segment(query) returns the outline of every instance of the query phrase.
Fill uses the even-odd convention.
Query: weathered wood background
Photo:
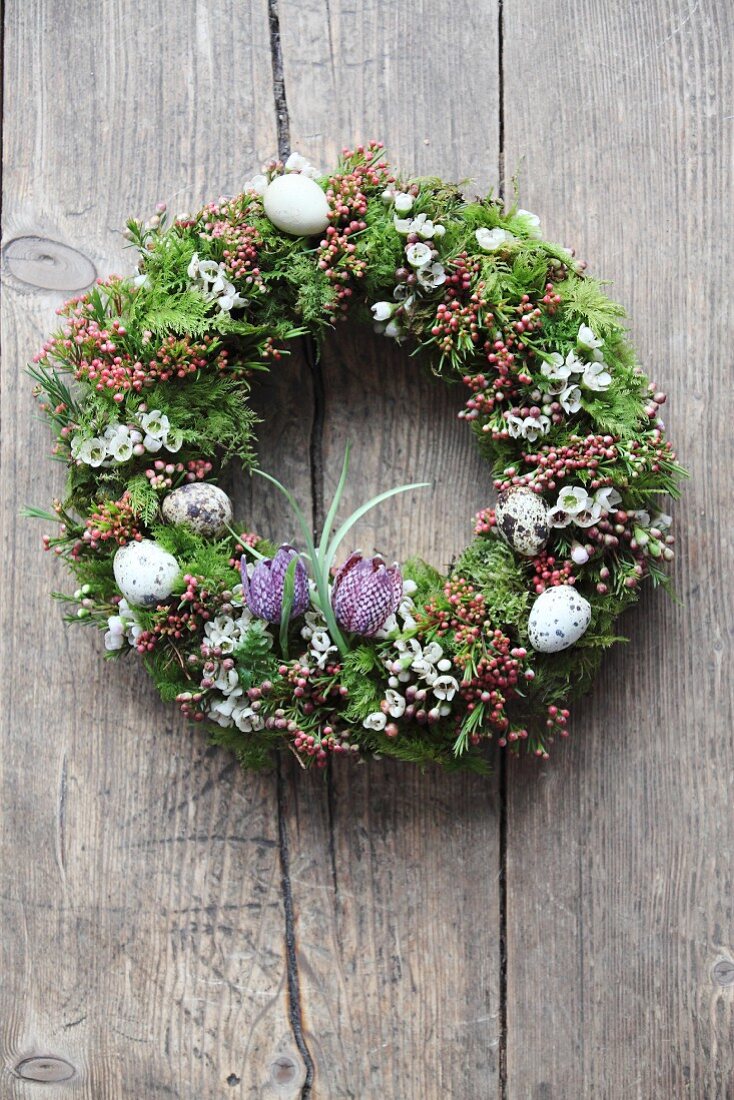
[[[269,1097],[526,1100],[724,1098],[734,1096],[733,741],[731,674],[732,267],[731,208],[734,14],[728,0],[454,0],[100,0],[6,0],[4,16],[2,519],[2,838],[1,1095],[22,1100]],[[513,760],[490,781],[427,775],[389,764],[304,776],[285,760],[276,776],[247,777],[158,701],[133,667],[106,675],[93,633],[66,629],[46,596],[62,575],[39,549],[39,529],[18,516],[24,502],[46,503],[62,484],[21,369],[53,322],[54,307],[99,274],[128,269],[119,232],[128,212],[150,213],[160,198],[184,210],[215,194],[231,192],[275,149],[293,147],[326,167],[343,143],[380,136],[402,169],[496,183],[520,166],[523,205],[540,213],[548,234],[577,247],[631,310],[633,335],[652,376],[672,395],[665,417],[693,478],[678,514],[677,605],[651,593],[627,625],[632,644],[609,657],[594,698],[576,710],[572,736],[545,765]],[[488,480],[454,415],[461,397],[435,388],[381,340],[339,332],[318,371],[297,355],[262,391],[262,462],[322,508],[347,437],[355,442],[356,497],[393,483],[404,470],[436,481],[433,494],[386,506],[360,539],[398,557],[415,551],[442,565],[469,539],[468,518],[488,497]],[[240,485],[240,514],[273,531],[278,504]]]

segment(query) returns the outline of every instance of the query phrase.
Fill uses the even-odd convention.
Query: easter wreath
[[[649,384],[626,339],[622,312],[567,249],[543,240],[536,216],[492,196],[469,202],[457,187],[434,178],[401,179],[392,173],[377,142],[344,153],[335,173],[323,178],[298,154],[268,165],[235,196],[168,223],[163,204],[146,224],[130,220],[125,234],[140,252],[136,276],[107,279],[60,309],[61,327],[33,361],[34,387],[56,436],[55,453],[69,466],[66,490],[51,512],[28,511],[61,523],[60,532],[43,540],[76,574],[76,591],[65,597],[69,619],[99,627],[110,660],[138,653],[162,695],[236,751],[245,766],[262,766],[282,743],[304,764],[323,765],[332,754],[377,755],[477,769],[487,767],[481,744],[489,739],[545,757],[555,734],[567,734],[567,699],[589,688],[604,649],[617,641],[613,621],[639,594],[642,579],[665,584],[664,566],[674,555],[662,498],[676,496],[681,474],[658,414],[665,397]],[[471,393],[461,414],[493,468],[498,501],[475,517],[475,537],[446,577],[418,559],[396,566],[354,551],[336,568],[337,549],[363,512],[408,486],[385,491],[334,530],[349,460],[318,541],[292,494],[280,484],[290,517],[279,549],[233,519],[231,502],[215,481],[225,462],[236,458],[253,470],[255,417],[248,401],[256,371],[279,369],[288,341],[303,333],[316,338],[345,318],[372,321],[378,331],[417,352],[441,380],[462,382]]]

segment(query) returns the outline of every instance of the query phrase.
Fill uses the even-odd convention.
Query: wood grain
[[[2,940],[2,1096],[30,1098],[48,1081],[46,1095],[94,1098],[288,1096],[299,1094],[304,1067],[295,1046],[289,1013],[275,776],[243,776],[227,754],[212,749],[158,700],[135,664],[105,673],[98,636],[64,626],[47,593],[62,582],[61,570],[40,554],[40,529],[18,515],[23,503],[46,505],[61,488],[60,473],[47,458],[47,428],[35,419],[30,386],[21,369],[54,321],[53,308],[97,275],[130,268],[118,231],[131,211],[149,214],[159,198],[184,211],[216,192],[231,192],[276,146],[267,9],[265,4],[166,2],[139,4],[35,1],[6,4],[5,69],[3,372],[3,667]],[[286,374],[268,384],[259,401],[268,420],[262,461],[291,480],[297,461],[308,493],[308,419],[275,414],[284,407]],[[272,503],[242,488],[243,518],[263,530],[272,522]]]
[[[300,782],[291,792],[294,810],[288,819],[299,847],[294,873],[303,1015],[315,1064],[316,1095],[327,1097],[428,1097],[494,1095],[499,1075],[499,843],[497,779],[458,778],[389,763],[350,767],[336,761],[327,792]],[[375,138],[385,141],[393,160],[405,173],[496,179],[498,140],[497,9],[494,0],[457,5],[447,20],[440,4],[281,2],[280,17],[292,146],[322,165],[332,164],[342,145]],[[352,474],[342,509],[345,516],[373,494],[402,482],[426,480],[434,484],[426,493],[402,495],[370,515],[355,531],[353,544],[368,552],[377,548],[391,560],[418,553],[442,568],[470,540],[472,513],[489,501],[489,473],[473,452],[471,437],[456,417],[463,397],[435,382],[398,348],[368,331],[338,329],[324,350],[321,458],[326,502],[334,491],[346,442],[353,443]],[[409,46],[417,32],[426,52]],[[475,39],[473,19],[483,28]]]
[[[729,214],[732,165],[731,51],[734,23],[730,6],[709,2],[599,4],[505,5],[506,163],[508,174],[522,163],[522,204],[540,213],[548,234],[578,248],[593,270],[610,278],[632,318],[632,335],[649,374],[671,395],[664,417],[693,478],[676,512],[680,543],[674,574],[681,604],[650,592],[625,624],[631,644],[609,655],[592,699],[575,712],[571,738],[539,772],[528,766],[510,768],[507,870],[508,910],[508,1098],[630,1097],[730,1097],[734,1078],[734,1012],[726,961],[734,957],[731,644],[734,622],[729,577],[734,558],[730,523],[732,294]]]
[[[11,0],[5,6],[4,71],[2,377],[2,803],[0,833],[0,1092],[14,1100],[268,1097],[534,1100],[729,1097],[734,1073],[734,985],[731,640],[729,497],[732,315],[728,213],[733,157],[731,90],[734,17],[718,0],[528,3],[348,0],[156,0],[142,7],[127,0]],[[631,646],[610,655],[592,701],[576,709],[572,738],[541,769],[530,761],[509,764],[506,784],[373,764],[308,775],[286,760],[277,775],[249,777],[158,701],[133,663],[106,676],[92,632],[65,629],[46,595],[62,574],[39,552],[40,530],[18,516],[23,503],[45,504],[61,486],[21,368],[53,322],[53,308],[99,275],[129,267],[117,233],[130,211],[144,214],[163,198],[175,212],[237,186],[280,142],[328,166],[341,145],[380,137],[401,169],[495,182],[500,152],[508,175],[521,168],[522,205],[538,211],[549,234],[577,247],[629,308],[642,362],[672,398],[666,420],[694,477],[679,513],[678,606],[650,592],[627,624]],[[432,480],[431,492],[393,500],[360,527],[358,542],[396,558],[415,552],[442,566],[468,541],[470,514],[487,501],[488,479],[455,415],[462,398],[437,386],[389,343],[366,332],[337,331],[315,373],[301,348],[257,389],[263,465],[316,505],[333,489],[345,442],[354,442],[353,479],[343,510],[406,477]],[[268,536],[284,535],[278,498],[257,483],[232,480],[239,519]]]

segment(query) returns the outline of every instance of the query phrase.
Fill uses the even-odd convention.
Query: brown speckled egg
[[[186,483],[172,492],[163,500],[161,511],[167,523],[184,525],[203,537],[215,537],[223,533],[232,518],[232,506],[229,497],[217,486],[203,482]]]
[[[499,494],[495,510],[497,528],[500,534],[517,553],[527,557],[533,557],[542,551],[548,540],[550,532],[547,507],[541,496],[526,487],[519,486],[505,490]]]

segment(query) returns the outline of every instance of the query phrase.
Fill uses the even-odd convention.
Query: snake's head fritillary
[[[305,564],[292,546],[282,545],[273,558],[261,560],[256,564],[251,576],[248,576],[246,558],[241,559],[241,571],[244,595],[250,611],[257,617],[274,624],[281,622],[285,576],[291,561],[297,559],[294,578],[294,596],[290,615],[291,619],[297,617],[305,612],[309,604],[308,580]]]
[[[380,556],[365,558],[358,552],[353,552],[337,572],[332,590],[332,605],[338,624],[347,631],[366,637],[373,636],[397,609],[402,597],[403,579],[397,564],[388,567]]]

